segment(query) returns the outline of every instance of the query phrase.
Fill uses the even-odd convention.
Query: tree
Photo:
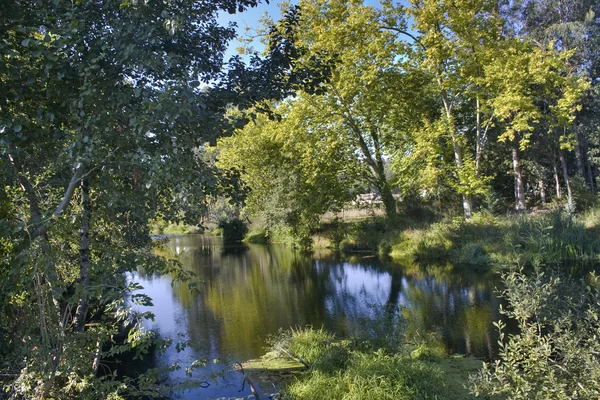
[[[297,22],[295,26],[283,25],[278,32],[282,35],[289,35],[289,30],[293,28],[293,40],[297,49],[303,49],[298,55],[298,65],[312,65],[317,60],[328,60],[330,76],[318,86],[319,90],[309,101],[303,99],[302,104],[308,104],[317,109],[322,109],[321,118],[308,121],[307,129],[312,130],[321,125],[327,125],[332,138],[347,147],[347,152],[355,154],[363,165],[364,179],[381,194],[388,218],[394,218],[396,214],[396,202],[392,194],[392,185],[386,165],[391,158],[404,156],[398,151],[399,145],[419,121],[422,112],[428,108],[421,106],[420,98],[427,102],[427,97],[415,96],[422,84],[421,75],[405,69],[405,61],[399,55],[404,53],[402,44],[396,41],[393,33],[381,31],[382,11],[370,6],[363,5],[361,1],[335,1],[300,2]],[[295,90],[299,94],[307,90]]]
[[[12,337],[13,351],[6,357],[15,356],[18,378],[11,387],[15,396],[47,398],[57,396],[88,397],[122,393],[118,385],[111,382],[111,374],[99,379],[102,357],[137,346],[143,352],[149,343],[139,332],[121,347],[110,339],[131,316],[124,302],[125,283],[119,273],[138,267],[157,268],[161,264],[150,254],[147,220],[158,214],[167,220],[196,219],[205,195],[215,183],[211,173],[198,156],[199,147],[222,132],[224,112],[233,95],[224,88],[200,86],[220,77],[226,42],[234,36],[233,27],[219,27],[214,20],[219,10],[234,12],[257,4],[257,0],[233,0],[153,3],[132,1],[98,2],[27,2],[15,0],[1,4],[0,77],[0,156],[3,187],[2,242],[8,253],[1,263],[3,275],[19,292],[3,286],[4,315],[28,315],[24,325],[1,325],[2,335]],[[150,387],[137,386],[140,395],[154,393]]]
[[[293,238],[301,247],[310,247],[310,232],[316,228],[320,215],[328,211],[339,210],[349,198],[349,194],[357,179],[359,168],[351,151],[334,135],[335,126],[327,122],[329,111],[314,105],[309,95],[302,95],[295,99],[282,102],[273,112],[279,116],[276,120],[271,120],[264,114],[260,114],[254,122],[239,130],[231,137],[221,139],[218,143],[219,159],[217,165],[224,170],[239,171],[241,179],[249,190],[246,205],[251,214],[263,221],[270,236],[290,229]]]
[[[504,132],[499,135],[498,140],[511,143],[515,188],[516,212],[525,211],[526,207],[524,186],[519,153],[530,145],[536,127],[544,121],[548,133],[555,132],[570,125],[578,108],[578,102],[587,87],[586,80],[569,73],[565,60],[570,53],[555,53],[552,47],[546,50],[537,48],[526,41],[506,39],[504,49],[497,49],[495,55],[485,67],[485,83],[493,95],[489,102],[494,110],[495,117],[503,126]],[[568,147],[570,137],[560,134],[559,139],[560,149]],[[569,200],[573,199],[569,188]],[[568,181],[565,170],[565,180]]]
[[[473,211],[472,195],[484,194],[487,178],[481,175],[480,165],[484,147],[487,140],[487,131],[486,118],[482,116],[485,110],[490,115],[493,111],[483,105],[486,98],[485,89],[478,80],[481,76],[485,57],[485,51],[489,51],[499,39],[499,29],[501,22],[497,10],[497,4],[492,1],[469,1],[449,3],[432,0],[413,0],[405,12],[412,17],[417,36],[400,27],[387,26],[383,28],[398,32],[404,40],[412,41],[414,53],[412,59],[413,65],[429,74],[435,85],[435,94],[439,100],[441,111],[436,122],[432,121],[428,123],[429,136],[437,134],[440,139],[447,138],[452,149],[455,166],[453,172],[455,179],[454,185],[462,198],[464,217],[470,218]],[[470,112],[474,117],[460,123],[460,114],[464,108],[471,108]],[[470,137],[473,130],[476,137]],[[474,110],[469,103],[476,105]]]
[[[599,4],[596,0],[575,1],[571,0],[561,0],[527,1],[522,0],[513,2],[504,12],[509,26],[515,35],[531,40],[543,49],[553,43],[558,50],[569,52],[565,62],[569,69],[580,76],[589,78],[592,83],[596,81],[597,73],[596,67],[598,56],[598,22],[594,16],[600,11]],[[588,159],[589,147],[589,140],[594,130],[589,128],[597,124],[589,111],[593,106],[594,91],[587,91],[585,98],[581,99],[582,110],[576,114],[575,118],[567,129],[574,138],[572,149],[559,149],[555,152],[560,159],[566,186],[569,192],[566,156],[564,150],[571,150],[575,157],[577,174],[586,180],[590,190],[594,191],[594,172]]]

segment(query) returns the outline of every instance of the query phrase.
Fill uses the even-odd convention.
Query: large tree
[[[257,4],[257,0],[192,1],[188,2],[88,1],[14,1],[3,2],[0,8],[0,166],[2,186],[1,243],[7,254],[0,265],[7,285],[2,286],[2,336],[8,344],[1,352],[14,359],[7,374],[19,376],[11,387],[14,394],[27,397],[105,397],[122,393],[123,388],[113,383],[99,365],[104,356],[122,351],[111,339],[129,317],[123,294],[125,284],[119,273],[139,267],[157,265],[148,249],[147,220],[159,213],[164,219],[193,221],[200,211],[204,196],[216,181],[198,153],[205,142],[214,139],[222,130],[224,112],[234,93],[210,83],[220,78],[225,47],[235,33],[233,27],[219,27],[216,22],[217,12],[242,10]],[[134,335],[128,344],[129,348],[143,341]],[[17,324],[6,322],[21,315],[26,319]]]
[[[381,195],[387,215],[393,218],[396,214],[396,202],[392,193],[394,182],[387,167],[392,157],[402,157],[398,143],[407,140],[407,136],[418,123],[423,112],[428,112],[428,97],[418,95],[424,91],[422,74],[406,68],[405,46],[395,39],[395,33],[381,29],[384,11],[375,7],[363,5],[361,1],[300,1],[294,23],[280,25],[277,34],[293,38],[293,42],[300,51],[297,58],[297,65],[312,65],[318,62],[330,65],[327,79],[322,80],[310,98],[305,97],[301,104],[322,110],[320,117],[307,120],[306,129],[310,130],[327,125],[331,139],[343,144],[364,167],[363,178]],[[395,26],[403,25],[402,16],[398,14],[389,14]],[[300,94],[308,91],[296,90]]]
[[[245,204],[251,215],[263,223],[269,235],[275,235],[289,230],[296,245],[310,248],[310,233],[317,227],[320,215],[328,211],[337,211],[349,200],[352,190],[359,179],[360,168],[351,149],[336,135],[337,125],[331,122],[332,114],[327,108],[320,107],[307,95],[301,95],[297,99],[285,101],[271,111],[277,115],[277,119],[270,119],[264,114],[260,114],[254,122],[250,123],[230,137],[219,140],[217,148],[219,152],[218,166],[224,170],[237,171],[242,181],[249,191]]]

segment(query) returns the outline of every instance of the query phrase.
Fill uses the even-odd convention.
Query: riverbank
[[[177,223],[167,222],[163,220],[154,220],[149,222],[148,227],[151,235],[162,235],[185,234],[192,234],[203,233],[204,229],[200,226],[196,225],[189,225],[182,223]]]
[[[243,364],[243,372],[250,382],[266,388],[277,387],[279,395],[294,399],[338,398],[357,399],[375,398],[380,399],[412,399],[416,398],[467,399],[472,398],[467,388],[469,376],[481,369],[483,362],[472,357],[456,356],[444,356],[435,348],[422,345],[414,346],[403,344],[393,347],[374,347],[371,342],[364,342],[354,339],[339,339],[323,330],[299,329],[282,334],[279,340],[273,343],[272,351],[260,358]]]
[[[484,267],[533,263],[598,262],[600,252],[600,211],[592,210],[579,216],[573,216],[561,211],[499,217],[484,213],[477,213],[468,222],[461,218],[447,219],[428,224],[409,221],[391,223],[382,218],[354,221],[333,220],[322,224],[320,230],[313,237],[313,246],[335,248],[345,253],[362,252],[378,253],[382,257],[389,257],[397,262],[440,263],[449,262],[462,265]]]

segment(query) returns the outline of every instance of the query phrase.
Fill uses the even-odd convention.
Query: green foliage
[[[434,365],[400,353],[396,354],[390,353],[383,349],[373,350],[369,349],[361,350],[353,340],[340,340],[323,330],[299,329],[282,333],[274,344],[274,349],[283,348],[311,365],[308,375],[290,384],[286,389],[285,398],[294,399],[313,399],[317,398],[340,399],[389,399],[446,398],[445,383],[439,369]]]
[[[269,243],[269,238],[266,231],[262,230],[251,230],[246,236],[244,240],[248,243],[255,244],[265,244]]]
[[[154,235],[163,234],[183,234],[196,233],[201,232],[201,228],[197,226],[188,225],[181,222],[179,223],[169,222],[156,218],[149,223],[149,232]]]
[[[470,221],[460,219],[432,224],[429,228],[420,230],[405,230],[392,246],[391,254],[392,258],[423,262],[451,261],[459,264],[482,265],[544,262],[554,264],[566,261],[584,261],[595,260],[600,249],[600,242],[596,233],[596,224],[586,227],[583,218],[575,218],[558,211],[548,215],[530,216],[495,217],[485,213],[476,214]]]
[[[254,123],[248,125],[233,136],[219,141],[220,156],[217,166],[223,169],[235,169],[241,171],[241,178],[250,190],[246,202],[249,212],[261,221],[271,237],[289,234],[300,247],[310,247],[310,232],[316,228],[319,215],[329,210],[339,209],[348,198],[356,176],[355,170],[348,151],[341,142],[328,135],[329,127],[310,128],[306,122],[319,117],[321,110],[314,108],[309,98],[305,97],[282,104],[275,110],[283,115],[279,121],[269,120],[266,115],[259,115]]]
[[[239,219],[234,219],[229,221],[223,221],[219,224],[219,228],[222,229],[222,237],[225,242],[239,242],[243,240],[248,232],[248,228],[245,222]]]
[[[526,274],[522,268],[503,274],[505,289],[501,292],[511,308],[500,311],[517,322],[520,334],[505,335],[506,326],[501,320],[496,324],[500,332],[500,344],[499,359],[494,362],[486,363],[481,371],[472,378],[470,388],[474,395],[500,396],[510,399],[536,399],[597,398],[600,394],[600,345],[597,338],[600,333],[600,324],[598,320],[600,294],[597,287],[591,287],[584,283],[569,280],[549,271],[543,271],[542,266],[537,264],[532,274]]]
[[[147,221],[163,221],[170,224],[197,223],[207,194],[216,186],[213,170],[201,157],[202,146],[225,129],[224,112],[233,101],[231,90],[216,85],[200,90],[200,83],[218,80],[226,43],[236,35],[232,27],[219,27],[216,21],[218,12],[243,10],[258,3],[254,0],[228,0],[217,2],[200,0],[176,3],[127,1],[103,2],[75,1],[29,2],[7,1],[0,4],[2,36],[0,43],[0,216],[0,272],[4,280],[0,287],[0,372],[8,391],[14,398],[112,398],[166,395],[152,390],[159,380],[155,370],[137,378],[125,378],[116,371],[105,370],[105,360],[131,349],[142,359],[153,339],[141,329],[141,319],[130,313],[125,293],[137,289],[122,276],[140,267],[189,279],[177,265],[154,256]],[[132,296],[130,302],[148,303],[144,296]],[[130,333],[125,341],[113,340],[122,332]],[[249,100],[240,94],[237,99],[242,104]]]

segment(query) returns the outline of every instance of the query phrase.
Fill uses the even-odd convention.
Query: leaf
[[[22,40],[21,44],[23,47],[27,47],[29,44],[31,39],[29,38],[25,38],[27,39]]]

